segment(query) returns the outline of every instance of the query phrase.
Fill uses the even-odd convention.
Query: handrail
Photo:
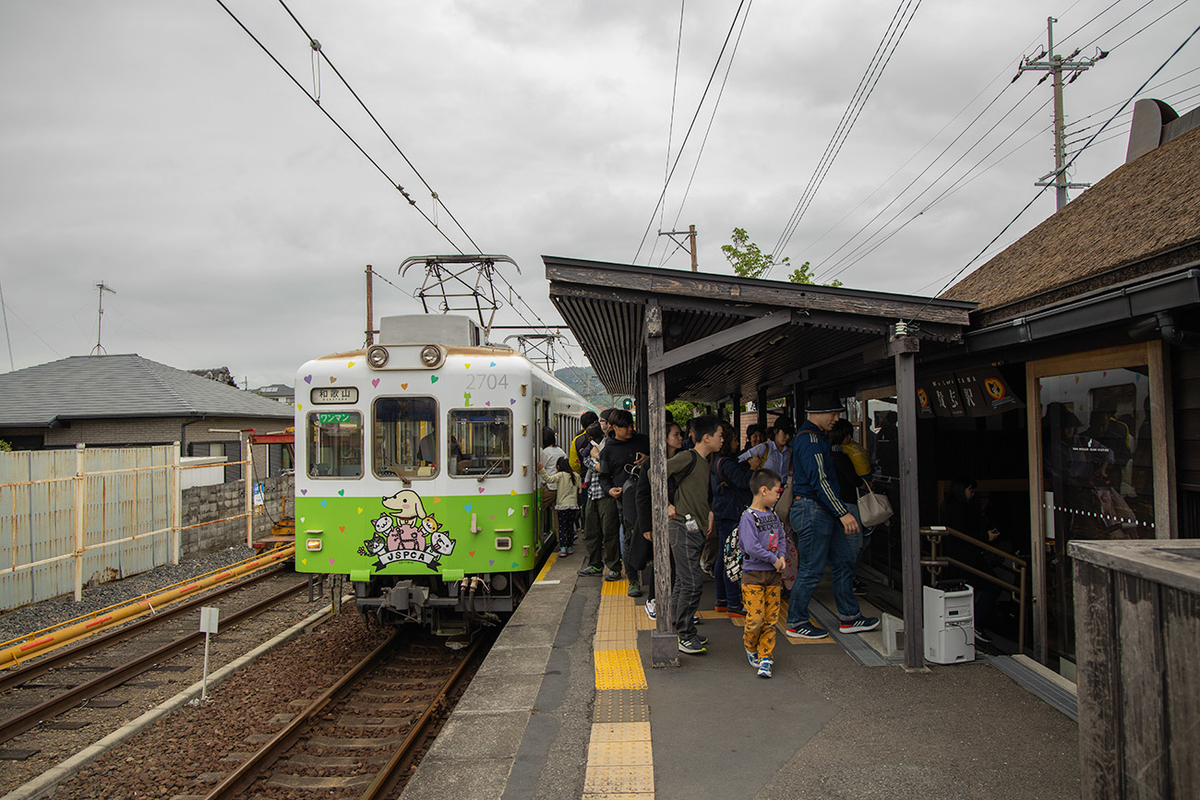
[[[1019,606],[1018,637],[1018,652],[1025,653],[1025,620],[1028,564],[1026,560],[947,526],[922,526],[919,534],[930,538],[930,559],[922,561],[922,565],[929,569],[932,578],[935,582],[943,566],[952,565],[1010,591],[1017,593]],[[939,558],[937,550],[943,536],[947,535],[965,542],[1014,564],[1019,575],[1019,585],[1014,585],[997,577],[951,557],[943,555]]]

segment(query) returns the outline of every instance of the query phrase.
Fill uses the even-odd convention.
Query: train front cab
[[[385,346],[387,358],[371,358],[363,351],[310,361],[299,371],[297,385],[310,386],[308,403],[297,403],[297,429],[305,432],[297,479],[297,570],[348,575],[354,584],[357,606],[369,622],[383,624],[413,622],[445,635],[497,621],[497,615],[511,611],[529,585],[544,541],[536,474],[541,419],[554,405],[542,399],[546,385],[530,362],[507,349],[461,345]]]

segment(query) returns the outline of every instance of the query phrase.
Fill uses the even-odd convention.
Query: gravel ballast
[[[256,555],[254,549],[244,544],[211,553],[191,557],[177,565],[167,565],[121,580],[85,587],[82,601],[77,604],[71,594],[31,604],[0,614],[0,642],[12,640],[31,632],[53,626],[147,594],[153,594],[174,584],[217,570]]]

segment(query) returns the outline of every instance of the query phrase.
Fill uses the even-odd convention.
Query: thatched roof
[[[1200,127],[1122,166],[944,293],[944,298],[979,302],[975,323],[990,324],[1083,293],[1200,259]]]

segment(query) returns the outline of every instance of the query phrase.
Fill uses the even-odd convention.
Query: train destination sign
[[[326,404],[353,404],[358,402],[358,389],[354,387],[347,387],[341,388],[330,387],[326,388],[315,388],[311,390],[310,401],[313,405]]]

